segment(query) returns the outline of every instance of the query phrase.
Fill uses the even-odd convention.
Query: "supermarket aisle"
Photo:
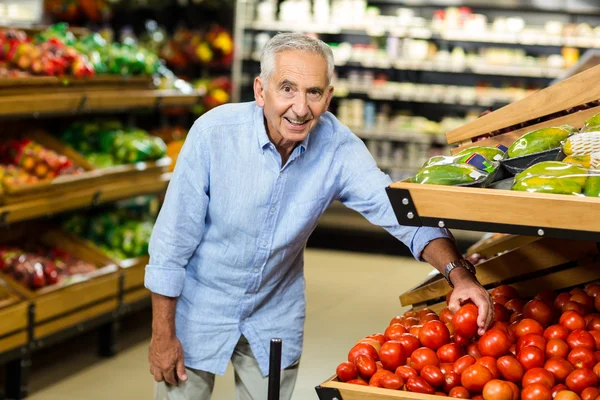
[[[384,329],[391,318],[401,311],[398,300],[398,295],[424,279],[430,270],[427,264],[419,264],[414,259],[309,249],[306,253],[307,307],[307,317],[303,357],[294,400],[317,399],[314,387],[334,373],[336,367],[345,357],[351,346],[361,337]],[[82,399],[91,400],[152,399],[152,381],[147,369],[147,337],[143,337],[138,343],[121,352],[117,357],[109,360],[99,360],[92,354],[64,354],[64,361],[56,360],[46,368],[44,376],[34,376],[33,388],[46,386],[31,395],[29,400],[53,400]],[[230,367],[224,377],[218,377],[213,399],[218,400],[234,399],[232,371]],[[64,375],[61,379],[52,385],[49,374]],[[66,368],[70,373],[61,372]]]

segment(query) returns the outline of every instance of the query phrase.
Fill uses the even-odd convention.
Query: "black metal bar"
[[[118,340],[117,342],[119,324],[117,320],[113,318],[110,322],[100,326],[97,330],[98,338],[98,352],[101,357],[111,357],[117,354],[118,350]]]
[[[341,395],[338,389],[336,388],[330,388],[318,386],[315,389],[320,400],[343,400]]]
[[[28,384],[31,366],[31,360],[28,352],[20,358],[9,362],[6,366],[6,397],[9,399],[22,399],[28,396]]]
[[[395,214],[400,225],[409,226],[424,226],[422,224],[411,196],[409,190],[405,189],[393,189],[387,186],[386,191]]]
[[[282,340],[275,338],[276,339],[271,339],[270,346],[269,380],[268,383],[268,400],[280,400],[280,384],[281,364],[282,344]]]

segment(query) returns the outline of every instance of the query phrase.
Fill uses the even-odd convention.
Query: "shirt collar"
[[[262,108],[256,105],[256,109],[254,115],[254,130],[258,140],[258,143],[262,151],[263,149],[271,143],[266,131],[264,120],[264,113]],[[320,120],[312,131],[297,147],[299,154],[304,153],[308,149],[309,139],[320,126]]]

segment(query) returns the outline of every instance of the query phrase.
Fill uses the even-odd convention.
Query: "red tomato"
[[[369,386],[369,384],[365,381],[362,379],[354,379],[347,382],[349,384],[353,384],[365,386]]]
[[[494,303],[494,309],[495,321],[504,322],[508,322],[510,318],[511,314],[511,312],[503,305],[498,303]]]
[[[524,388],[532,384],[540,383],[546,386],[550,389],[555,385],[555,379],[554,375],[550,372],[543,368],[534,368],[527,371],[524,376],[522,381],[522,385]]]
[[[538,347],[529,346],[521,349],[517,354],[517,359],[526,370],[538,367],[543,367],[545,359],[544,353]]]
[[[551,389],[544,385],[539,383],[535,383],[524,388],[521,393],[521,400],[552,400]]]
[[[492,296],[493,302],[504,306],[510,299],[511,301],[511,299],[505,296]]]
[[[593,336],[588,332],[584,330],[575,330],[569,334],[568,339],[567,337],[567,342],[571,349],[577,348],[578,347],[582,347],[587,348],[593,351],[597,350],[596,349],[596,342]]]
[[[563,390],[558,392],[554,398],[554,400],[580,400],[580,398],[575,392],[567,390]]]
[[[385,369],[382,364],[381,361],[377,361],[376,364],[378,372],[379,370],[383,370]]]
[[[445,375],[451,372],[453,372],[453,368],[454,364],[452,363],[443,363],[441,362],[439,367],[443,374]]]
[[[465,354],[463,348],[455,343],[450,343],[444,345],[437,350],[437,355],[441,363],[453,363]]]
[[[569,301],[566,301],[562,308],[562,312],[570,311],[574,311],[578,313],[582,316],[586,314],[589,309],[584,305],[580,303],[571,300],[567,300]]]
[[[399,376],[405,381],[412,377],[417,377],[418,375],[417,371],[413,368],[408,366],[400,366],[395,370],[395,374]]]
[[[599,296],[595,296],[597,297],[594,300],[594,309],[595,307],[596,311],[599,311],[600,313],[600,300]]]
[[[584,293],[578,293],[571,296],[570,301],[573,301],[584,305],[586,309],[591,311],[593,309],[594,305],[594,299],[586,294]]]
[[[584,389],[588,387],[593,387],[598,385],[598,376],[590,369],[583,369],[576,369],[570,373],[566,380],[566,384],[569,389],[578,394],[581,394]]]
[[[415,325],[411,327],[410,326],[409,333],[418,338],[420,334],[420,331],[422,327],[422,325]]]
[[[580,347],[576,347],[568,354],[567,360],[576,368],[582,368],[591,369],[597,364],[595,355],[593,351],[589,349]]]
[[[572,295],[569,293],[561,293],[555,298],[554,303],[554,308],[557,310],[562,310],[563,307],[566,302],[569,301]]]
[[[418,318],[411,317],[407,317],[402,324],[406,330],[410,329],[412,326],[419,325],[419,321]]]
[[[410,357],[414,351],[415,350],[422,346],[421,345],[417,337],[408,333],[402,335],[396,340],[402,344],[405,350],[406,357]]]
[[[372,339],[376,341],[381,345],[385,343],[387,340],[384,334],[378,333],[376,334],[370,335],[365,338],[370,339]]]
[[[445,308],[441,311],[439,316],[441,321],[445,323],[449,323],[452,322],[453,316],[453,314],[447,306],[446,308]]]
[[[552,393],[552,397],[554,398],[558,392],[565,390],[565,391],[568,390],[567,386],[561,383],[554,386],[551,391]]]
[[[438,315],[434,313],[424,315],[420,320],[420,323],[423,324],[430,321],[439,321],[439,317]]]
[[[600,362],[600,351],[597,351],[594,353],[596,357],[596,361],[599,362]]]
[[[539,322],[543,327],[548,326],[551,322],[553,318],[553,311],[551,307],[543,301],[534,299],[525,304],[523,311],[525,318],[529,318],[534,319]]]
[[[348,362],[354,362],[356,357],[361,354],[366,355],[372,358],[376,361],[380,359],[379,358],[377,351],[371,344],[363,343],[358,343],[351,349],[348,355]]]
[[[508,333],[509,329],[509,323],[506,321],[496,321],[491,325],[490,329],[499,329],[507,333]]]
[[[540,300],[551,306],[553,306],[554,301],[557,297],[557,293],[549,289],[543,291],[538,293],[534,298],[535,299]]]
[[[600,379],[600,361],[594,366],[593,371]]]
[[[458,387],[455,387],[449,391],[448,396],[453,398],[470,399],[471,397],[469,391],[465,388],[461,386],[456,386]]]
[[[459,309],[455,314],[452,321],[455,328],[456,334],[466,338],[470,338],[474,336],[477,331],[477,323],[478,311],[477,307],[473,304],[466,304]]]
[[[577,312],[573,311],[565,311],[561,316],[558,323],[566,328],[570,331],[582,330],[586,328],[585,320],[582,315]]]
[[[406,389],[409,391],[418,393],[429,394],[434,394],[435,392],[432,386],[426,381],[420,377],[410,377],[406,383]]]
[[[425,323],[421,329],[418,338],[422,345],[429,348],[433,350],[437,350],[444,345],[449,343],[450,339],[450,335],[447,327],[443,322],[434,320]]]
[[[517,353],[516,346],[516,344],[512,344],[509,350],[510,354],[516,357]]]
[[[510,385],[506,382],[498,379],[493,379],[486,383],[483,389],[482,395],[485,400],[512,400],[514,395],[513,390]]]
[[[450,372],[444,375],[444,379],[443,388],[444,392],[448,393],[454,388],[458,386],[460,386],[460,375],[453,372]]]
[[[591,331],[589,332],[594,339],[596,347],[595,348],[596,351],[600,351],[600,331]]]
[[[427,308],[423,308],[423,309],[418,310],[417,314],[417,318],[421,319],[422,318],[427,315],[431,314],[435,314],[431,309]]]
[[[568,293],[572,296],[578,294],[586,294],[585,290],[584,290],[580,288],[574,288]]]
[[[401,342],[393,340],[390,340],[382,345],[379,353],[381,362],[384,368],[390,371],[394,371],[397,367],[406,363],[407,356],[406,356],[404,348]]]
[[[544,332],[543,337],[547,340],[556,339],[564,340],[565,342],[569,334],[569,330],[565,327],[561,325],[555,324],[557,325],[552,325],[547,328]]]
[[[482,355],[479,349],[478,344],[479,343],[475,342],[470,344],[467,346],[467,354],[470,355],[476,359],[482,358],[481,357]]]
[[[492,380],[492,373],[486,368],[483,365],[475,364],[468,367],[462,372],[461,377],[461,383],[465,388],[471,392],[481,392],[486,383]]]
[[[398,315],[393,318],[388,325],[389,326],[396,324],[402,324],[405,318],[404,316],[400,316]]]
[[[472,400],[484,400],[483,396],[479,394],[478,395],[474,395],[471,399]]]
[[[356,379],[358,375],[358,372],[356,367],[353,363],[349,362],[342,362],[336,369],[336,374],[340,380],[340,381],[345,382],[350,381],[348,380]]]
[[[376,372],[369,380],[369,381],[368,385],[374,387],[382,387],[380,383],[382,377],[392,374],[391,372],[383,369],[381,370],[376,371]]]
[[[439,367],[440,362],[435,352],[430,349],[425,347],[421,347],[413,352],[411,355],[411,366],[419,373],[425,365],[434,365]]]
[[[519,388],[515,383],[508,381],[507,383],[510,385],[513,391],[513,400],[520,400],[521,396],[521,393]]]
[[[566,359],[569,352],[569,348],[568,344],[564,341],[559,339],[552,339],[547,342],[545,352],[546,358],[550,358],[555,357],[562,358]]]
[[[369,379],[377,372],[377,368],[375,360],[371,357],[367,355],[363,354],[359,354],[356,358],[354,363],[355,363],[357,369],[359,374],[364,378]]]
[[[594,283],[586,285],[585,289],[586,294],[594,298],[599,294],[600,294],[600,284],[596,283]]]
[[[403,314],[403,317],[408,318],[417,318],[418,320],[418,313],[416,311],[412,310],[408,311]]]
[[[453,337],[455,333],[455,329],[452,323],[452,322],[445,324],[449,332],[450,336],[450,342],[453,342]]]
[[[379,382],[379,386],[383,388],[395,390],[399,390],[404,384],[403,379],[398,376],[392,373],[388,373],[380,378]]]
[[[506,309],[510,312],[518,314],[522,314],[523,312],[524,307],[525,303],[524,301],[518,298],[514,298],[510,300],[504,305]]]
[[[497,366],[500,373],[502,377],[507,380],[513,382],[521,382],[524,372],[523,366],[519,363],[517,359],[512,356],[503,356],[497,360]]]
[[[511,286],[507,285],[502,285],[495,288],[491,291],[491,295],[492,297],[497,296],[504,296],[511,299],[518,298],[519,294],[517,290]]]
[[[462,347],[466,347],[470,344],[471,338],[467,338],[457,334],[455,334],[453,338],[453,342]]]
[[[506,333],[500,330],[496,329],[491,329],[486,332],[480,339],[478,343],[478,347],[480,352],[482,356],[492,356],[490,357],[498,358],[508,353],[511,345],[510,339]]]
[[[397,340],[400,336],[401,335],[407,332],[407,329],[403,326],[399,324],[393,324],[395,325],[391,325],[385,330],[384,335],[384,337],[388,340]]]
[[[529,318],[525,318],[518,323],[515,329],[515,333],[518,339],[528,334],[543,335],[544,329],[541,324],[537,321],[533,319]]]
[[[585,389],[584,389],[581,394],[581,399],[584,400],[594,400],[600,395],[600,391],[598,388],[594,387],[589,387]]]
[[[378,353],[379,353],[381,345],[380,344],[377,340],[370,338],[364,338],[360,340],[355,344],[360,344],[362,343],[371,345],[376,351]]]
[[[600,331],[600,315],[596,314],[595,314],[590,318],[592,319],[587,320],[588,315],[583,318],[586,319],[587,323],[586,328],[589,331]]]
[[[500,375],[497,365],[497,360],[493,357],[488,356],[484,356],[477,360],[476,364],[478,364],[482,365],[488,369],[491,373],[493,379],[497,379],[501,376]]]
[[[518,313],[516,312],[512,314],[509,320],[509,323],[512,324],[521,321],[523,318],[524,320],[524,315],[522,313]]]
[[[545,352],[546,348],[546,341],[541,335],[533,334],[528,334],[518,339],[517,346],[517,351],[524,347],[531,346],[537,347],[541,350]]]
[[[419,375],[434,387],[441,386],[444,381],[444,375],[439,368],[433,365],[426,365],[421,371]]]
[[[457,360],[454,364],[454,367],[453,371],[458,374],[461,375],[464,370],[470,366],[476,363],[476,359],[473,357],[469,355],[465,355]]]

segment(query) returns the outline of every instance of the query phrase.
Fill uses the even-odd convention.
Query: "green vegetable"
[[[584,185],[587,178],[588,172],[586,169],[579,166],[557,161],[546,161],[533,165],[515,176],[515,181],[519,181],[532,176],[559,177],[562,179],[568,179],[572,181],[577,182],[580,186]]]
[[[600,197],[600,176],[596,174],[597,175],[591,176],[589,176],[585,184],[584,189],[584,194],[585,196],[594,197]]]
[[[487,176],[487,174],[468,164],[449,164],[447,165],[434,165],[423,168],[411,179],[412,183],[447,185],[454,185],[472,183]]]
[[[583,189],[582,185],[576,180],[568,178],[541,176],[529,176],[515,182],[511,190],[542,193],[565,194],[575,195],[581,193]]]
[[[570,126],[564,125],[566,126],[543,128],[527,133],[512,144],[507,151],[508,158],[514,158],[536,153],[560,147],[562,142],[570,135],[576,131],[576,129]]]

